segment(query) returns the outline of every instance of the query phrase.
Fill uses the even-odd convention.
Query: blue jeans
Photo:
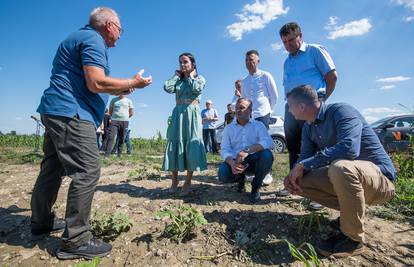
[[[244,172],[244,174],[254,174],[255,176],[252,182],[252,187],[255,189],[259,189],[261,186],[264,178],[270,171],[272,166],[273,160],[273,155],[269,148],[261,151],[257,152],[246,157],[243,164],[248,164],[247,168]],[[232,183],[237,182],[238,177],[232,173],[232,170],[229,164],[224,162],[219,165],[218,176],[220,181],[226,183]]]

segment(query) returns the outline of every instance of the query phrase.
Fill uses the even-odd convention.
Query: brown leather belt
[[[200,102],[196,99],[176,99],[176,105],[198,105],[199,103]]]

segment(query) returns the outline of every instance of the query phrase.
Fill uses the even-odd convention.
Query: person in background
[[[252,189],[249,200],[253,203],[260,201],[260,189],[266,174],[271,171],[273,160],[273,155],[270,150],[273,144],[272,140],[265,127],[262,123],[251,118],[252,108],[252,100],[244,98],[239,98],[236,104],[236,119],[225,128],[223,133],[223,137],[221,145],[221,156],[224,161],[219,167],[218,174],[219,180],[225,183],[229,183],[238,182],[238,192],[245,192],[245,186],[246,174],[255,174],[252,183]]]
[[[302,142],[300,156],[293,168],[284,180],[284,184],[290,193],[300,195],[322,204],[324,206],[340,211],[340,216],[336,221],[336,227],[340,232],[323,241],[316,245],[316,251],[325,256],[341,257],[357,255],[363,253],[365,205],[385,204],[395,196],[395,188],[393,182],[396,176],[396,171],[390,158],[385,151],[376,134],[360,113],[353,106],[343,103],[326,104],[318,98],[317,92],[309,85],[302,85],[291,90],[287,95],[289,110],[296,119],[306,121],[302,130]]]
[[[121,23],[119,17],[115,11],[106,7],[98,7],[91,12],[88,25],[71,34],[60,44],[53,61],[52,73],[49,86],[43,93],[40,104],[37,110],[41,115],[42,122],[45,128],[43,148],[44,157],[41,163],[39,175],[35,183],[31,200],[31,232],[33,240],[41,239],[51,232],[65,228],[61,238],[61,246],[55,254],[60,259],[68,259],[102,257],[109,254],[112,248],[110,244],[97,239],[92,234],[89,223],[92,201],[98,180],[100,176],[100,161],[99,152],[96,142],[96,129],[102,122],[105,108],[110,94],[116,95],[132,93],[137,88],[143,88],[151,84],[152,80],[151,76],[143,78],[143,69],[130,79],[114,78],[109,76],[108,48],[114,47],[122,32]],[[57,218],[52,210],[55,201],[64,176],[69,176],[71,180],[67,195],[65,221]]]
[[[231,107],[234,113],[235,111],[235,106],[238,99],[241,95],[241,86],[242,80],[239,79],[235,81],[235,89],[233,97],[231,101]]]
[[[114,98],[110,101],[109,112],[111,116],[111,126],[110,135],[106,152],[105,151],[105,156],[109,156],[113,150],[114,149],[118,156],[118,157],[122,154],[123,146],[130,118],[134,115],[134,107],[132,101],[128,98],[122,95]],[[117,146],[115,149],[113,147],[115,136],[117,136],[116,142]]]
[[[219,119],[218,113],[217,110],[212,107],[213,104],[211,100],[207,100],[206,103],[206,108],[201,111],[202,122],[203,126],[203,137],[204,145],[207,153],[209,151],[208,149],[209,141],[211,141],[211,146],[213,154],[214,153],[218,153],[218,150],[216,138],[216,134],[215,130],[216,126],[215,124]]]
[[[231,103],[227,105],[227,111],[228,111],[225,115],[224,125],[226,126],[226,125],[230,124],[233,120],[235,116],[235,112],[232,107],[232,104]]]
[[[127,128],[124,140],[125,145],[126,143],[127,150],[127,154],[130,155],[132,151],[132,144],[130,136],[131,128],[131,120],[129,120],[128,123],[128,128]],[[116,141],[114,146],[113,147],[111,154],[117,154],[118,150],[118,138],[116,138]]]
[[[167,131],[167,143],[162,167],[163,171],[172,171],[172,183],[169,193],[176,193],[178,186],[178,171],[183,171],[187,170],[187,176],[181,192],[182,197],[190,193],[191,182],[194,171],[201,171],[207,169],[206,154],[202,139],[202,129],[199,105],[201,94],[205,86],[205,81],[204,77],[198,74],[195,57],[190,53],[184,53],[179,56],[179,65],[180,69],[175,71],[175,75],[164,83],[164,90],[168,93],[175,94],[176,105],[172,113],[171,119]]]
[[[109,114],[109,110],[110,109],[106,108],[103,120],[103,130],[104,130],[102,138],[102,145],[100,149],[101,152],[105,153],[106,149],[107,149],[110,133],[111,128],[110,127],[111,119],[111,115]]]
[[[241,82],[241,97],[251,99],[252,101],[252,118],[263,123],[267,129],[269,129],[270,115],[275,108],[277,102],[278,94],[276,84],[272,75],[268,72],[259,69],[259,65],[260,61],[259,52],[255,50],[246,51],[245,62],[248,74]],[[264,179],[264,184],[270,184],[273,179],[269,172]]]
[[[97,127],[96,132],[96,137],[98,149],[102,148],[101,147],[101,138],[103,134],[103,121],[99,127]]]

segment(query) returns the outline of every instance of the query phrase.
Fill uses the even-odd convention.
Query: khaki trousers
[[[374,205],[383,204],[389,201],[394,197],[395,191],[394,185],[387,177],[383,175],[378,166],[369,161],[353,160],[336,160],[328,166],[313,170],[306,174],[302,179],[300,184],[302,189],[301,196],[309,198],[329,208],[335,209],[340,211],[340,225],[342,233],[354,240],[360,242],[364,242],[364,227],[365,205]]]

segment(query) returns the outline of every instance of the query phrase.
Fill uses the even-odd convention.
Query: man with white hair
[[[218,152],[215,129],[216,125],[215,124],[218,119],[219,119],[217,110],[212,107],[213,104],[211,100],[207,100],[206,103],[206,108],[201,111],[202,122],[203,126],[203,139],[206,152],[208,152],[208,149],[209,139],[211,140],[212,152],[214,153],[218,153]]]
[[[32,239],[39,239],[56,230],[65,229],[62,235],[62,247],[56,254],[59,259],[69,259],[82,258],[91,259],[96,256],[101,257],[109,254],[112,249],[111,245],[93,237],[90,231],[89,221],[92,201],[97,182],[100,175],[100,161],[95,132],[102,121],[109,94],[118,95],[131,93],[137,88],[144,88],[153,82],[151,77],[142,77],[143,69],[129,79],[109,77],[110,70],[108,62],[108,48],[114,47],[122,32],[121,24],[118,16],[114,10],[106,7],[100,7],[93,10],[90,15],[89,24],[68,36],[60,45],[55,55],[49,87],[44,91],[38,110],[45,128],[43,148],[44,158],[41,164],[40,172],[34,187],[31,202],[32,215],[31,220],[31,227]],[[64,176],[69,176],[72,180],[68,190],[65,221],[56,218],[52,210],[55,201]]]

